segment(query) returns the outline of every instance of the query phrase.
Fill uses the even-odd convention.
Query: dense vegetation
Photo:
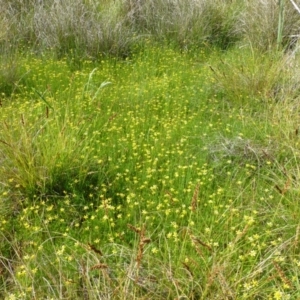
[[[267,0],[195,0],[191,1],[177,0],[64,0],[0,0],[0,299],[292,299],[300,299],[300,256],[299,239],[300,225],[299,178],[300,174],[299,105],[300,83],[298,43],[300,16],[292,2]]]

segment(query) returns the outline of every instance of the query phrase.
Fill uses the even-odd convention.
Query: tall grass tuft
[[[241,15],[240,16],[240,27],[243,32],[244,40],[251,44],[252,47],[260,49],[264,51],[278,46],[278,42],[282,48],[286,49],[295,47],[298,39],[300,19],[298,13],[289,1],[280,1],[256,0],[254,1],[245,1],[245,5]]]
[[[11,1],[1,0],[0,4],[3,9],[2,13],[3,17],[9,20],[7,28],[4,28],[2,35],[5,35],[10,42],[14,40],[15,44],[29,46],[37,51],[54,50],[60,58],[71,51],[76,52],[78,56],[96,56],[100,53],[120,55],[128,53],[128,46],[132,37],[132,33],[125,23],[124,17],[119,13],[122,2],[118,1],[108,3],[102,2],[101,4],[91,1],[89,3],[83,0],[67,1],[29,1],[25,3],[21,0],[17,0]]]
[[[9,96],[15,92],[16,92],[18,88],[18,84],[22,79],[22,75],[23,75],[19,64],[17,55],[13,52],[9,51],[6,51],[6,53],[0,57],[0,94],[2,94],[2,96]]]
[[[173,43],[182,47],[201,46],[206,43],[216,45],[222,48],[226,48],[235,43],[240,37],[235,29],[237,14],[233,7],[224,1],[204,1],[200,0],[188,1],[173,0],[169,1],[156,0],[142,1],[135,1],[127,0],[125,3],[126,12],[135,31],[141,34],[148,34],[161,41],[172,41]],[[238,6],[232,5],[236,8]]]
[[[300,87],[298,81],[299,75],[297,71],[297,66],[293,54],[272,54],[262,53],[256,50],[244,49],[237,53],[235,49],[230,55],[226,54],[226,60],[220,59],[218,66],[211,67],[212,74],[215,78],[215,83],[216,89],[213,91],[228,101],[239,102],[250,107],[255,108],[257,103],[267,103],[275,101],[283,101],[286,99],[297,99]]]

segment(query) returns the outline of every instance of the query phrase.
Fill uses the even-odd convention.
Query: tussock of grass
[[[280,8],[280,2],[261,0],[255,1],[245,1],[245,6],[240,17],[240,25],[245,35],[252,47],[261,49],[261,50],[265,51],[270,49],[276,45],[278,37],[277,32],[278,32]],[[285,49],[297,47],[297,43],[299,32],[299,15],[293,6],[290,1],[284,1],[284,12],[283,17],[284,17],[282,37],[282,47]]]
[[[169,1],[153,0],[151,1],[139,1],[134,3],[131,1],[126,1],[128,13],[134,28],[141,34],[147,33],[152,35],[159,40],[168,40],[184,48],[188,48],[192,45],[196,46],[201,46],[206,43],[217,45],[222,48],[226,48],[233,44],[239,39],[239,35],[235,28],[235,24],[237,16],[231,8],[222,1],[213,2],[205,1],[192,1],[188,2],[180,1]]]

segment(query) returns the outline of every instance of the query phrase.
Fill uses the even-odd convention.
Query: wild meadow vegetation
[[[224,300],[243,299],[300,299],[300,103],[300,81],[298,43],[300,15],[292,1],[258,0],[105,0],[0,0],[0,299],[178,299]]]

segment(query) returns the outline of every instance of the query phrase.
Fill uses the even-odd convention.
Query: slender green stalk
[[[277,41],[277,50],[280,50],[282,45],[283,30],[284,26],[284,14],[285,4],[285,0],[279,0],[278,5],[279,3],[279,13],[278,24]]]

